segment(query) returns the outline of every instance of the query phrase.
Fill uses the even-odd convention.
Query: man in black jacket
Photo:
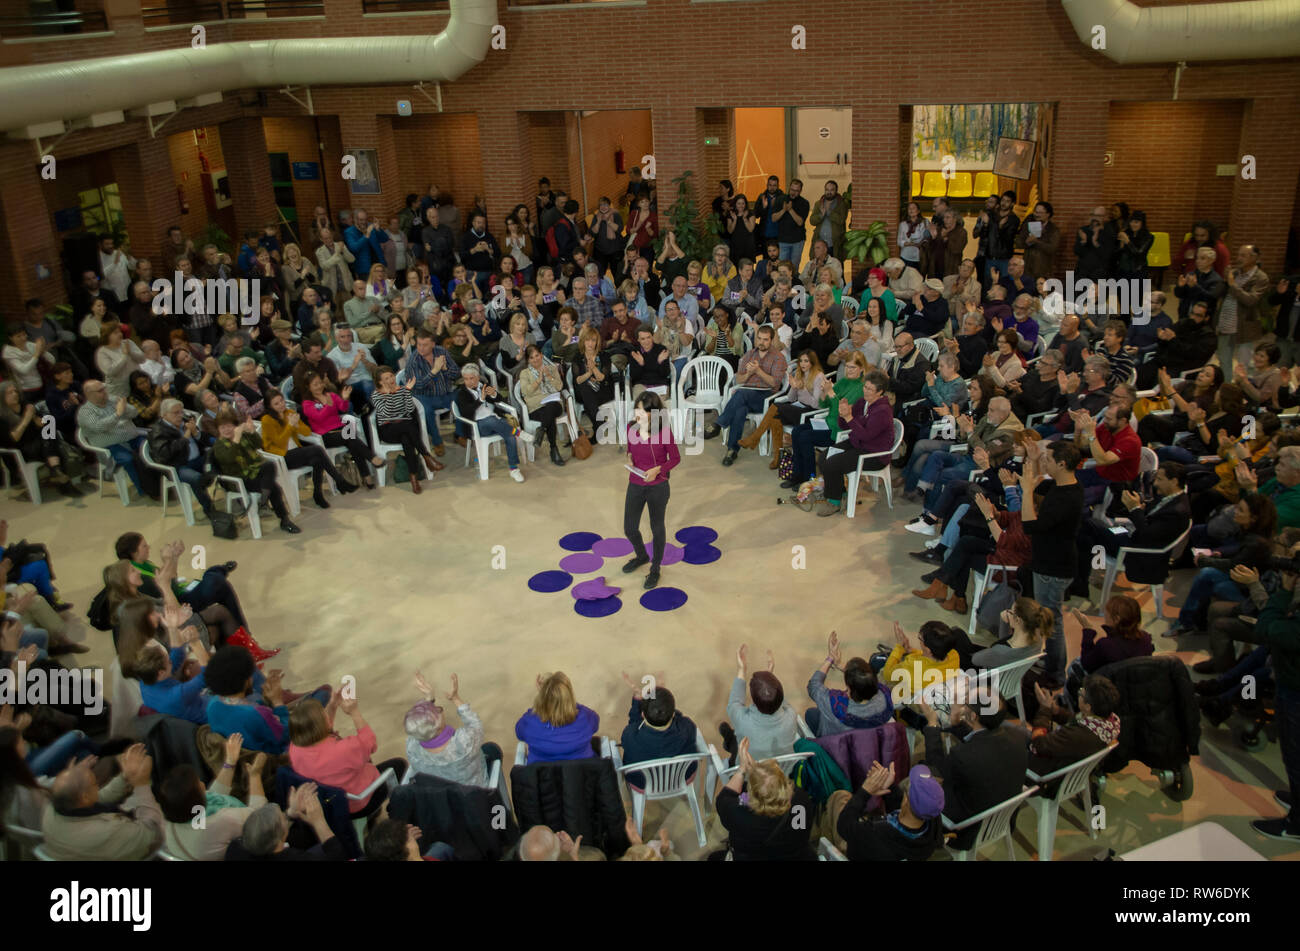
[[[205,515],[210,515],[213,506],[203,483],[204,455],[197,437],[197,424],[193,418],[185,418],[182,403],[175,399],[164,399],[160,407],[160,417],[148,433],[146,442],[151,459],[159,465],[173,467],[181,481],[189,486]]]
[[[894,338],[895,358],[889,363],[888,374],[895,397],[895,413],[901,412],[903,404],[919,397],[926,381],[926,375],[932,368],[929,362],[917,349],[909,332],[902,332]]]
[[[1211,320],[1207,303],[1202,300],[1193,303],[1189,308],[1187,318],[1178,321],[1172,330],[1160,331],[1155,358],[1147,366],[1164,367],[1171,376],[1176,376],[1188,370],[1202,367],[1216,351],[1217,337]]]
[[[1074,248],[1076,257],[1075,274],[1077,279],[1100,280],[1108,274],[1109,265],[1115,254],[1114,239],[1110,232],[1105,228],[1106,210],[1105,206],[1098,206],[1092,210],[1089,222],[1077,231]]]
[[[1167,461],[1160,464],[1154,476],[1154,487],[1157,498],[1144,504],[1136,492],[1124,491],[1120,499],[1132,524],[1131,530],[1123,533],[1113,531],[1112,527],[1087,519],[1081,524],[1077,542],[1078,568],[1074,581],[1066,594],[1086,598],[1090,596],[1089,577],[1097,549],[1102,548],[1107,556],[1114,558],[1120,547],[1160,549],[1171,544],[1191,526],[1191,516],[1186,487],[1185,467],[1178,462]],[[1169,575],[1169,555],[1131,555],[1126,557],[1124,568],[1128,580],[1139,583],[1163,583]]]
[[[922,703],[921,711],[926,720],[924,731],[926,762],[943,783],[944,801],[943,816],[957,824],[1017,795],[1022,789],[1029,756],[1026,736],[1022,730],[1006,726],[1002,709],[992,714],[966,704],[954,704],[950,711],[951,731],[959,738],[950,751],[945,750],[937,713],[927,704]],[[966,850],[973,844],[978,833],[977,824],[958,833],[953,847]]]
[[[1300,339],[1300,294],[1297,286],[1300,282],[1296,279],[1283,277],[1268,295],[1268,302],[1276,307],[1275,316],[1275,325],[1276,341],[1282,352],[1281,364],[1285,366],[1294,364],[1294,355],[1297,339]]]
[[[525,480],[519,469],[519,458],[516,440],[533,443],[533,436],[513,423],[513,410],[499,395],[495,388],[481,381],[478,365],[468,362],[461,368],[462,384],[455,392],[455,401],[458,413],[483,436],[500,436],[506,448],[511,479],[521,483]]]
[[[1062,356],[1060,350],[1047,350],[1034,364],[1034,371],[1008,383],[1008,392],[1014,414],[1022,421],[1027,421],[1030,415],[1051,411],[1055,408],[1060,397],[1059,374],[1062,367]]]
[[[1174,292],[1179,299],[1179,320],[1185,319],[1192,305],[1202,301],[1206,303],[1210,314],[1214,314],[1227,291],[1227,284],[1215,269],[1217,257],[1214,247],[1204,247],[1197,250],[1194,270],[1189,274],[1179,274]]]
[[[621,735],[622,756],[624,764],[630,764],[697,753],[696,740],[697,727],[691,719],[677,711],[673,694],[660,681],[648,690],[625,674],[623,678],[633,691],[627,725]],[[638,772],[628,772],[625,778],[630,786],[641,788],[645,786],[644,775]],[[686,777],[688,782],[696,772],[698,764],[693,763],[688,766]]]
[[[960,333],[954,338],[945,338],[943,342],[946,349],[958,356],[960,376],[968,380],[978,375],[982,371],[983,359],[990,347],[983,334],[985,323],[984,317],[980,313],[972,311],[965,314],[962,319]]]
[[[450,226],[440,223],[438,206],[434,205],[426,213],[427,223],[421,231],[421,240],[424,250],[424,259],[431,275],[437,278],[445,296],[456,261],[456,238]]]
[[[943,811],[945,802],[943,787],[926,765],[916,765],[902,782],[894,784],[894,765],[884,767],[877,763],[872,768],[862,785],[847,802],[836,821],[836,832],[847,843],[847,856],[850,861],[926,861],[942,839],[942,827],[939,818]],[[866,818],[865,813],[870,799],[877,796],[882,797],[886,815]]]

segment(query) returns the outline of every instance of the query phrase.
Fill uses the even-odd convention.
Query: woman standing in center
[[[666,542],[665,515],[670,493],[668,481],[670,471],[681,461],[680,453],[666,416],[662,399],[652,391],[644,391],[634,404],[634,421],[628,426],[627,437],[630,476],[625,501],[624,525],[625,535],[633,546],[633,557],[622,567],[625,573],[633,572],[650,561],[651,567],[644,585],[647,590],[657,586]],[[648,506],[652,534],[653,560],[646,555],[644,541],[639,527],[642,511]]]

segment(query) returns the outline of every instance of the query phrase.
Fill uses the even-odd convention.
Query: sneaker
[[[658,567],[652,567],[645,580],[643,586],[647,590],[655,588],[658,584],[660,579],[660,572]]]
[[[513,468],[509,470],[510,478],[519,483],[523,483],[525,481],[521,471],[517,468]]]
[[[722,460],[722,465],[727,466],[731,466],[735,461],[738,456],[738,450],[729,450],[724,456]]]
[[[1251,824],[1252,828],[1258,833],[1270,838],[1287,841],[1300,841],[1300,828],[1289,827],[1289,818],[1285,818],[1255,820]]]
[[[904,526],[906,531],[929,537],[933,537],[937,535],[937,528],[936,524],[928,521],[923,518],[919,518],[908,523]]]
[[[1274,792],[1274,800],[1283,808],[1289,810],[1293,809],[1293,801],[1289,790],[1278,790]]]
[[[940,547],[943,543],[941,537],[936,537],[924,543],[924,547],[927,549],[934,549]]]
[[[644,565],[650,562],[650,557],[642,555],[631,559],[625,563],[622,569],[624,573],[632,573]]]
[[[920,552],[912,552],[908,553],[910,557],[927,564],[940,564],[944,561],[943,556],[937,549],[928,549]]]

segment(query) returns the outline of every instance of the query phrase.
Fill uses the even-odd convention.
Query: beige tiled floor
[[[562,669],[572,677],[580,700],[600,713],[603,734],[617,737],[626,722],[628,692],[619,675],[659,672],[709,742],[716,743],[739,642],[748,641],[755,662],[771,649],[789,698],[802,710],[807,676],[824,655],[827,633],[835,628],[851,653],[866,653],[888,639],[895,618],[910,631],[941,612],[909,595],[922,569],[904,554],[921,546],[901,525],[916,509],[900,504],[892,514],[868,495],[855,518],[820,519],[775,501],[783,494],[767,465],[748,452],[730,470],[719,466],[720,444],[713,440],[674,473],[668,530],[701,523],[719,530],[723,557],[712,565],[664,568],[662,584],[682,587],[691,600],[680,610],[660,615],[639,607],[639,574],[619,613],[598,621],[577,616],[569,592],[541,595],[525,587],[531,574],[557,566],[560,535],[577,530],[619,534],[626,478],[620,454],[602,446],[591,459],[559,469],[544,461],[524,467],[528,482],[515,485],[497,461],[486,484],[460,466],[462,451],[449,446],[448,468],[417,498],[407,486],[354,494],[319,512],[304,495],[301,536],[286,536],[270,521],[264,539],[214,540],[205,523],[188,529],[173,507],[165,521],[158,505],[136,502],[124,510],[115,497],[71,502],[56,495],[40,507],[3,498],[11,537],[46,541],[54,554],[61,592],[84,612],[120,531],[140,530],[154,543],[177,538],[204,547],[208,562],[239,561],[234,580],[260,642],[285,648],[277,660],[293,690],[354,676],[362,709],[380,737],[379,757],[403,754],[402,712],[417,699],[411,676],[419,668],[445,693],[449,673],[460,674],[462,695],[482,716],[489,736],[513,756],[515,719],[530,705],[537,672]],[[1300,848],[1261,838],[1248,828],[1250,818],[1281,814],[1270,793],[1285,781],[1275,743],[1254,756],[1235,747],[1227,730],[1207,727],[1194,769],[1195,796],[1181,805],[1163,794],[1147,769],[1136,764],[1112,779],[1106,794],[1107,822],[1100,841],[1122,852],[1200,821],[1218,821],[1267,857],[1300,859]],[[681,802],[647,810],[648,832],[665,820],[682,853],[697,854],[688,808]],[[1063,816],[1057,838],[1058,858],[1089,844],[1074,822]],[[84,635],[95,648],[85,662],[106,665],[111,658],[110,636],[86,628]],[[1033,817],[1021,814],[1018,855],[1033,855]],[[623,585],[619,559],[604,570],[611,585]],[[1078,627],[1067,621],[1072,650],[1077,650]],[[1152,620],[1152,633],[1163,634],[1167,623]],[[1175,646],[1158,636],[1160,650]]]

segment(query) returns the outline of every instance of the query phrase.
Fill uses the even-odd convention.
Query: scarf
[[[1117,714],[1112,713],[1108,718],[1079,715],[1078,722],[1092,732],[1104,743],[1109,745],[1115,742],[1119,736],[1121,723]]]
[[[455,732],[454,728],[446,725],[441,732],[429,740],[421,741],[420,746],[426,749],[436,749],[448,743],[453,737]]]

